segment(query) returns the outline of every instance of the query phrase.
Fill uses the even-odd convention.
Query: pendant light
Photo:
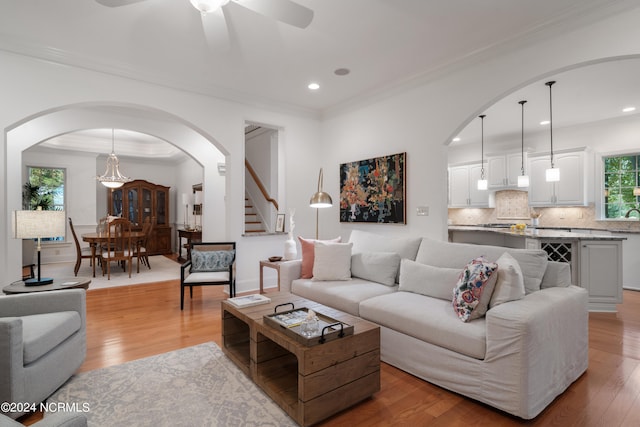
[[[546,169],[546,182],[556,182],[560,180],[560,170],[554,167],[553,142],[553,127],[552,104],[552,85],[556,83],[555,81],[550,81],[545,83],[549,88],[549,110],[550,114],[549,118],[550,134],[550,160],[551,168]]]
[[[488,182],[485,176],[484,163],[484,119],[487,115],[480,115],[479,118],[481,118],[481,174],[480,178],[477,182],[477,190],[488,190]]]
[[[126,183],[131,181],[131,179],[127,177],[122,175],[119,170],[119,161],[114,151],[114,129],[112,129],[112,150],[110,154],[107,159],[106,172],[101,176],[97,176],[96,179],[103,184],[106,188],[119,188]]]
[[[529,176],[525,174],[524,161],[524,104],[528,101],[522,100],[518,102],[521,106],[521,124],[522,122],[521,129],[521,174],[517,180],[517,187],[529,187]]]

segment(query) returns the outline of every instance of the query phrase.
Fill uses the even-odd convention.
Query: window
[[[65,210],[65,182],[66,170],[61,168],[35,167],[28,167],[27,170],[28,179],[23,188],[23,209],[30,210],[34,210],[40,207],[44,210]],[[42,241],[64,241],[64,236],[49,238],[43,238]]]
[[[636,188],[640,189],[640,181],[639,177],[640,169],[640,155],[634,154],[621,156],[603,157],[604,167],[604,218],[620,218],[625,216],[629,209],[640,207],[640,197],[633,193],[638,192]]]

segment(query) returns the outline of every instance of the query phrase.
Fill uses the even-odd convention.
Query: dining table
[[[107,244],[108,240],[108,233],[102,232],[103,233],[93,232],[91,233],[86,233],[81,235],[81,237],[84,242],[88,242],[91,248],[93,275],[95,278],[96,254],[96,248],[103,244]],[[139,243],[145,238],[145,233],[141,231],[130,231],[131,240],[136,242],[136,247],[139,248]]]

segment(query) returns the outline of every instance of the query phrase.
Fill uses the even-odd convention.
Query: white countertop
[[[525,231],[511,231],[510,228],[495,228],[479,226],[459,226],[451,225],[447,228],[451,231],[465,231],[488,232],[503,234],[513,236],[519,236],[536,239],[561,239],[584,240],[626,240],[626,238],[621,236],[611,235],[582,233],[549,229],[537,229],[528,227]]]

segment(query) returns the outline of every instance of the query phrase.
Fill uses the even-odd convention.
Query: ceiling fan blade
[[[228,50],[230,47],[230,37],[229,30],[224,12],[222,8],[212,12],[201,15],[203,29],[208,46],[216,50]]]
[[[306,28],[312,21],[314,14],[312,10],[296,3],[290,0],[240,0],[235,2],[260,14],[302,29]]]
[[[94,0],[98,3],[104,6],[111,7],[117,7],[124,6],[135,3],[140,2],[146,0]]]

